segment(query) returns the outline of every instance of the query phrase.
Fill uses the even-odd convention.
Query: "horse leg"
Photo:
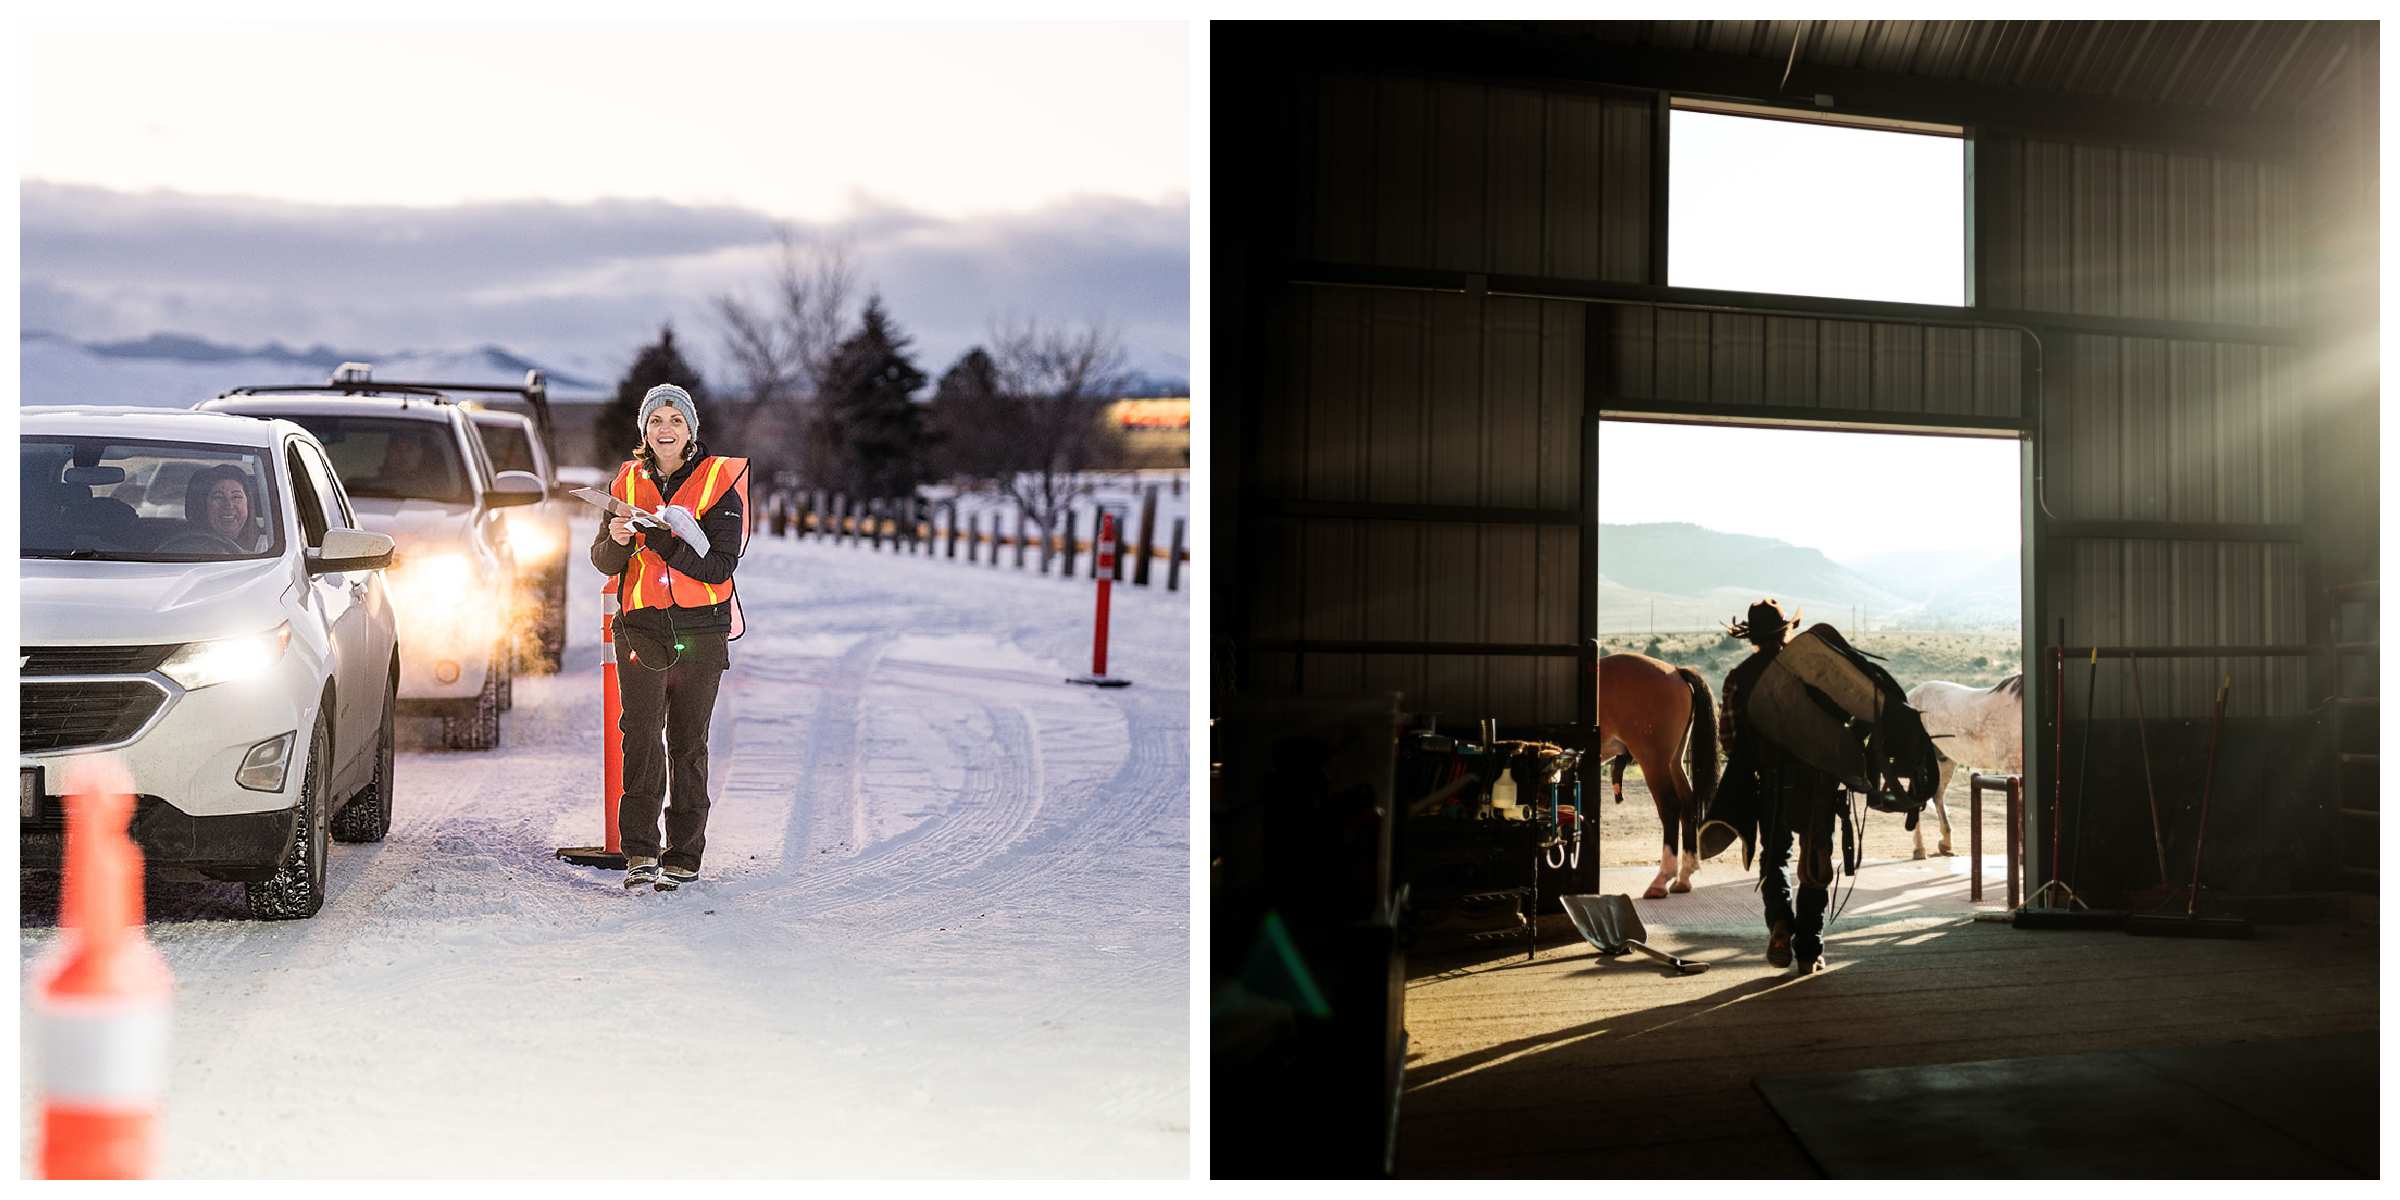
[[[1947,814],[1946,799],[1947,788],[1952,778],[1955,764],[1944,758],[1940,767],[1939,787],[1935,796],[1935,807],[1940,823],[1939,854],[1946,857],[1954,856],[1951,822]]]
[[[1679,893],[1688,893],[1691,889],[1691,881],[1698,868],[1697,843],[1698,814],[1693,810],[1696,803],[1696,792],[1678,763],[1670,767],[1673,783],[1675,810],[1679,815],[1678,826],[1680,846],[1679,874],[1669,890]]]
[[[1658,871],[1644,893],[1644,899],[1662,899],[1671,891],[1689,891],[1688,881],[1676,879],[1678,834],[1681,797],[1675,785],[1676,775],[1660,766],[1651,755],[1638,755],[1636,759],[1652,797],[1662,828],[1662,853]]]
[[[1953,761],[1936,749],[1939,774],[1934,801],[1937,813],[1941,813],[1943,832],[1939,844],[1942,853],[1946,855],[1950,852],[1946,813],[1942,806],[1942,796],[1946,791],[1954,766]],[[1911,831],[1913,846],[1912,860],[1921,860],[1928,858],[1923,843],[1925,824],[1920,813],[1916,828]]]
[[[1613,802],[1621,804],[1623,799],[1622,780],[1626,767],[1631,760],[1630,754],[1620,753],[1609,761]]]

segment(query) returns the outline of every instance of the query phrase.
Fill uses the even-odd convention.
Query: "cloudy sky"
[[[1114,324],[1140,370],[1177,377],[1189,372],[1186,30],[1182,25],[922,25],[560,29],[368,26],[27,33],[20,61],[23,326],[91,341],[177,331],[245,345],[272,340],[374,351],[495,344],[581,372],[614,370],[665,320],[706,355],[718,345],[709,297],[764,289],[779,224],[806,239],[843,240],[935,374],[1002,313]]]

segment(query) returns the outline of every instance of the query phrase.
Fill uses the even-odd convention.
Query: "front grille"
[[[132,737],[168,699],[163,687],[143,681],[96,681],[40,682],[27,681],[20,684],[21,714],[20,753],[43,753],[118,742]]]
[[[20,647],[24,662],[20,670],[22,676],[139,674],[157,669],[179,648],[178,644],[157,645]]]

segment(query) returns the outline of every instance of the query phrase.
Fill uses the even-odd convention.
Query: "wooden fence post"
[[[1178,516],[1173,523],[1167,582],[1168,591],[1179,590],[1180,572],[1183,554],[1185,519]]]
[[[1062,546],[1063,558],[1061,577],[1070,580],[1074,579],[1076,559],[1078,550],[1077,535],[1077,515],[1071,507],[1065,514]]]
[[[1144,488],[1138,540],[1138,558],[1134,567],[1133,582],[1141,586],[1148,586],[1158,502],[1158,487],[1153,483]]]
[[[1015,554],[1014,568],[1022,570],[1025,565],[1027,546],[1029,538],[1029,517],[1024,508],[1020,505]]]
[[[1128,556],[1129,521],[1119,520],[1114,524],[1113,567],[1112,578],[1114,582],[1121,583],[1127,582],[1129,577]]]

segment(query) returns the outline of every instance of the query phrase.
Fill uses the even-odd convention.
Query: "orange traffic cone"
[[[70,767],[65,793],[68,822],[60,938],[35,971],[35,1042],[42,1106],[39,1170],[44,1178],[146,1178],[156,1157],[155,1124],[166,1080],[173,977],[163,958],[144,936],[142,855],[126,833],[133,804],[130,779],[120,762],[86,759]]]

